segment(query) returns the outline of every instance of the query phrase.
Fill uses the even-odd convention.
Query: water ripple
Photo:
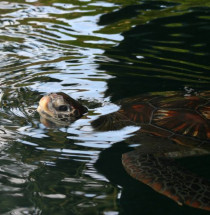
[[[0,214],[118,214],[123,210],[119,202],[121,195],[123,184],[121,180],[127,180],[125,173],[118,173],[122,167],[118,165],[121,155],[127,146],[116,144],[131,136],[139,127],[126,127],[118,131],[100,132],[95,132],[91,126],[91,121],[102,115],[118,110],[119,106],[112,104],[113,100],[146,91],[160,91],[185,89],[186,86],[195,89],[207,89],[209,85],[209,36],[210,4],[208,0],[198,1],[148,1],[126,0],[100,1],[95,0],[65,1],[21,0],[17,1],[0,1],[0,8],[0,120],[0,186]],[[79,120],[65,128],[46,128],[40,121],[36,110],[40,96],[53,91],[63,91],[86,105],[89,110],[88,114]],[[113,156],[107,159],[112,161],[110,168],[106,163],[100,163],[106,153],[113,150]],[[141,200],[143,205],[148,208],[146,202]],[[174,210],[177,215],[181,212]],[[141,193],[146,191],[141,188]],[[133,203],[128,209],[132,209]]]

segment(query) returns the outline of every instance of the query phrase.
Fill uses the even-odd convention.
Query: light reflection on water
[[[2,157],[1,162],[1,213],[34,214],[46,213],[51,214],[55,213],[77,213],[78,207],[80,211],[90,206],[97,208],[98,203],[87,199],[97,198],[98,191],[101,187],[100,182],[92,182],[91,174],[104,182],[105,178],[97,174],[93,165],[103,147],[110,147],[109,140],[104,140],[100,147],[102,137],[97,140],[97,135],[87,129],[90,119],[76,122],[74,126],[67,129],[54,130],[45,128],[39,121],[39,116],[34,114],[40,95],[54,91],[64,91],[77,99],[81,98],[94,106],[104,102],[104,93],[107,88],[106,80],[113,77],[100,70],[99,71],[96,58],[102,60],[104,50],[97,47],[83,47],[69,42],[79,40],[78,36],[89,35],[87,41],[94,39],[93,44],[98,37],[108,44],[116,44],[115,40],[119,41],[121,37],[112,37],[94,33],[101,28],[97,24],[99,15],[84,16],[85,14],[95,11],[68,4],[55,3],[50,6],[40,5],[35,1],[35,5],[1,2],[0,8],[4,9],[1,19],[0,37],[1,41],[0,51],[1,55],[0,63],[1,69],[2,102],[8,100],[2,108],[1,120],[5,126],[4,128],[12,142],[1,146]],[[57,206],[52,209],[42,209],[45,201],[40,204],[38,199],[66,200],[72,205],[70,209],[68,207],[62,212],[62,206]],[[61,175],[57,169],[56,177],[50,168],[59,166],[65,169],[65,161],[69,164],[72,171],[63,170]],[[57,18],[53,16],[75,13],[76,17],[68,20],[64,17]],[[61,183],[61,191],[51,190],[57,182]],[[48,182],[48,174],[52,177],[55,183]],[[28,92],[22,93],[19,88],[27,88]],[[86,170],[85,163],[91,163],[89,170]],[[44,171],[41,178],[35,172]],[[32,110],[32,115],[27,112],[28,108]],[[89,135],[90,141],[84,137]],[[59,160],[64,162],[63,164],[59,165]],[[6,116],[8,122],[3,122]],[[70,194],[68,186],[72,187]],[[110,60],[104,56],[105,61]],[[110,102],[108,97],[105,102]],[[5,196],[8,201],[3,201]],[[80,127],[86,127],[83,131]],[[17,138],[11,138],[15,134]],[[73,177],[74,181],[68,179]],[[75,171],[80,173],[75,175]],[[30,95],[29,91],[34,92]],[[61,204],[57,201],[56,205]]]
[[[188,19],[176,22],[175,16],[180,17],[184,14],[191,14],[193,8],[204,6],[205,15],[202,11],[197,15],[203,22],[202,29],[208,30],[209,10],[209,1],[198,2],[192,1],[180,3],[180,1],[158,1],[140,2],[135,0],[131,1],[71,1],[24,1],[18,1],[0,2],[0,68],[1,97],[0,119],[1,123],[0,132],[1,149],[0,166],[0,214],[133,214],[135,207],[133,203],[124,208],[119,203],[125,194],[121,192],[124,184],[121,180],[131,180],[120,170],[120,156],[127,146],[114,145],[128,138],[138,127],[126,127],[119,131],[95,132],[89,123],[100,115],[112,112],[120,108],[112,103],[112,98],[135,94],[141,92],[157,90],[172,90],[162,86],[162,80],[166,80],[164,86],[171,85],[170,79],[182,82],[176,85],[176,90],[187,86],[204,90],[209,82],[209,78],[206,71],[210,68],[205,60],[198,62],[189,59],[192,53],[205,59],[209,56],[207,41],[199,41],[191,47],[175,48],[174,44],[183,44],[187,41],[183,38],[194,35],[194,32],[181,32],[180,28],[191,23]],[[62,91],[83,102],[90,109],[87,115],[66,128],[47,128],[41,124],[36,109],[38,102],[42,95],[54,91]],[[105,162],[98,166],[97,162],[103,152],[109,152],[113,148],[120,152],[107,159],[113,162],[110,168]],[[141,202],[143,206],[142,213],[147,213],[151,205],[140,197],[139,202],[134,200],[137,206]],[[156,25],[161,28],[168,30],[172,29],[170,34],[156,35]],[[155,28],[136,30],[140,26],[150,26],[151,22]],[[172,205],[175,214],[179,214],[178,207]],[[106,175],[106,165],[113,175]],[[155,209],[149,212],[153,214],[158,213]],[[186,209],[185,213],[196,213]],[[201,30],[198,23],[196,29]],[[151,83],[153,77],[158,78]],[[125,83],[130,87],[123,87]],[[134,76],[135,81],[129,77]],[[135,43],[139,40],[141,44]],[[146,192],[141,188],[142,193]]]

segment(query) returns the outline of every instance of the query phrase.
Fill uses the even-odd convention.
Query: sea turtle
[[[147,94],[125,99],[119,101],[120,109],[116,112],[101,116],[92,122],[92,125],[95,129],[103,131],[112,130],[117,130],[129,125],[139,126],[140,128],[134,135],[126,140],[127,142],[141,144],[135,150],[128,152],[122,155],[122,164],[130,176],[146,184],[158,192],[172,199],[181,205],[184,204],[197,208],[206,210],[210,210],[210,181],[200,177],[181,167],[176,163],[174,158],[196,155],[210,154],[210,91],[206,91],[200,93],[186,94],[182,92],[175,92],[153,93]],[[87,108],[64,93],[52,93],[43,97],[40,101],[38,111],[43,119],[49,120],[55,123],[68,123],[80,118],[83,114],[87,112]]]

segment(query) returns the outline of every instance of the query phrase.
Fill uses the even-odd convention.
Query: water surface
[[[131,135],[136,128],[129,127],[117,132],[95,132],[89,123],[102,114],[108,113],[118,109],[114,102],[119,99],[143,93],[149,92],[178,90],[199,92],[205,90],[209,90],[210,51],[210,2],[206,0],[199,1],[193,0],[182,1],[176,0],[161,1],[111,0],[106,1],[86,0],[75,1],[57,0],[38,1],[34,0],[0,1],[0,78],[1,87],[0,94],[1,103],[0,114],[0,145],[1,149],[0,166],[0,214],[102,214],[106,215],[129,214],[189,214],[194,215],[208,214],[208,212],[187,207],[181,207],[172,201],[154,192],[146,186],[130,178],[125,172],[121,165],[121,154],[131,149],[123,140]],[[35,111],[41,96],[52,91],[62,91],[83,102],[89,109],[88,115],[66,128],[47,128],[40,123],[39,116]],[[210,158],[208,156],[201,158],[192,158],[182,162],[200,174],[210,178],[209,168]]]

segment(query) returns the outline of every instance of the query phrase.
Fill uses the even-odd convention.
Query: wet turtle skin
[[[77,101],[72,98],[66,94],[62,92],[58,92],[56,93],[51,93],[42,97],[39,102],[39,105],[37,109],[40,115],[40,120],[45,126],[50,127],[65,126],[72,122],[73,122],[78,119],[81,118],[82,115],[88,111],[86,107],[85,107]]]
[[[121,129],[126,126],[132,125],[141,127],[134,136],[126,140],[129,143],[140,143],[139,147],[132,151],[122,155],[122,164],[130,176],[146,184],[158,192],[174,200],[180,205],[185,204],[189,206],[206,210],[210,210],[210,181],[200,177],[181,167],[174,161],[174,158],[197,155],[210,154],[210,91],[203,92],[190,95],[182,92],[175,92],[153,93],[147,94],[125,99],[118,102],[120,106],[120,110],[114,113],[102,116],[92,122],[92,126],[97,130],[104,131]],[[42,117],[46,116],[51,120],[62,121],[71,122],[76,120],[86,113],[87,109],[64,93],[54,93],[53,96],[47,95],[40,102],[38,110]],[[64,103],[70,104],[67,110],[61,108],[61,117],[60,117],[58,105],[64,105]],[[62,102],[55,102],[54,98],[57,94],[63,98]]]

